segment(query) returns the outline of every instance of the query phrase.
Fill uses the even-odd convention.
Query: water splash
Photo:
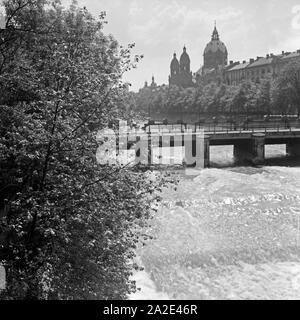
[[[300,284],[299,212],[300,202],[300,169],[284,167],[266,167],[262,168],[208,169],[200,171],[197,177],[188,180],[182,179],[176,191],[169,189],[164,190],[164,203],[147,232],[156,237],[146,247],[140,248],[138,253],[147,272],[142,276],[151,278],[153,291],[149,291],[148,299],[155,299],[157,292],[164,292],[170,299],[300,299]]]

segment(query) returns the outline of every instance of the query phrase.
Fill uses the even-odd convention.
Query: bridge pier
[[[195,164],[196,160],[195,156],[196,154],[195,149],[196,151],[197,145],[196,137],[191,133],[193,132],[189,132],[182,136],[182,143],[184,147],[184,165],[191,166]]]
[[[204,168],[208,168],[210,165],[210,141],[209,136],[204,136]]]
[[[236,163],[244,163],[245,161],[249,161],[255,164],[263,164],[265,159],[265,136],[266,135],[258,133],[260,134],[253,134],[251,139],[242,141],[234,144],[234,158]]]
[[[186,165],[195,165],[196,168],[204,168],[209,167],[210,157],[210,145],[209,136],[203,136],[203,134],[191,133],[192,134],[185,135],[184,138],[184,143],[183,143],[185,150],[185,156],[184,161]]]
[[[255,164],[263,164],[265,159],[265,134],[259,133],[252,135],[252,146],[253,158],[252,162]]]
[[[288,156],[293,157],[300,157],[300,139],[296,139],[292,141],[291,141],[286,144],[286,152]]]

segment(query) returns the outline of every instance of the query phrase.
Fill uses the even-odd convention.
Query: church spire
[[[219,36],[216,25],[216,20],[215,20],[213,33],[212,36],[212,40],[219,40]]]
[[[157,84],[155,83],[155,79],[153,74],[152,77],[151,88],[156,87],[157,87]]]

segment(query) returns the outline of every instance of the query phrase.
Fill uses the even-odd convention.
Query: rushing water
[[[130,299],[300,299],[300,167],[281,166],[249,167],[232,167],[232,149],[225,147],[212,149],[212,160],[215,168],[197,171],[194,177],[182,178],[176,190],[169,188],[163,191],[163,203],[146,232],[154,236],[153,240],[138,250],[139,259],[145,270],[136,274],[135,279],[141,291],[130,296]],[[268,155],[280,157],[285,153],[282,147],[272,146],[267,149]]]

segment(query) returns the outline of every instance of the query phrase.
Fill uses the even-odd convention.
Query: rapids
[[[230,148],[224,147],[213,150],[212,158],[215,168],[201,170],[194,172],[194,176],[182,176],[177,189],[167,188],[163,191],[163,202],[158,212],[145,232],[155,237],[138,250],[138,256],[145,270],[135,274],[134,278],[141,291],[131,295],[129,299],[300,299],[300,167],[295,166],[233,167]],[[269,156],[283,156],[284,150],[280,147],[271,146],[268,151]]]

